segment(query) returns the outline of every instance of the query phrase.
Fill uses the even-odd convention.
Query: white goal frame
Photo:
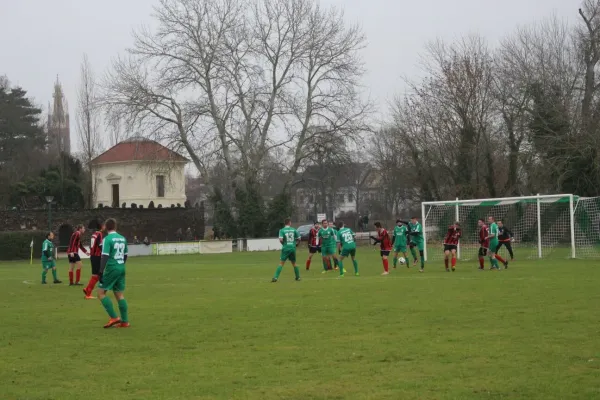
[[[427,207],[439,205],[442,206],[450,206],[455,205],[455,220],[460,220],[459,210],[461,205],[467,205],[471,204],[476,205],[483,202],[504,201],[510,201],[537,200],[537,242],[538,257],[542,259],[542,232],[541,209],[541,202],[546,199],[569,198],[569,210],[570,238],[571,258],[576,258],[575,225],[575,218],[574,199],[579,197],[572,194],[564,194],[542,195],[538,195],[532,196],[528,196],[481,199],[474,199],[462,200],[458,198],[454,200],[444,201],[429,201],[421,203],[421,216],[424,245],[424,257],[426,262],[428,260],[427,231],[426,223],[428,214]],[[456,253],[460,259],[460,242]]]

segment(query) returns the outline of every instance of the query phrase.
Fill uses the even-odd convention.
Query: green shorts
[[[335,246],[325,246],[327,247],[322,247],[322,248],[321,252],[323,257],[325,257],[332,256],[336,254],[336,250]]]
[[[401,253],[405,253],[407,252],[407,248],[406,244],[402,244],[400,245],[395,245],[394,248],[394,252]]]
[[[350,256],[351,257],[355,257],[356,255],[356,246],[352,246],[354,247],[343,247],[341,251],[341,255],[342,257],[346,257]]]
[[[55,260],[51,260],[53,261],[42,261],[42,266],[44,270],[50,269],[56,267],[56,263]]]
[[[126,280],[125,267],[115,267],[105,270],[98,284],[98,288],[107,291],[111,290],[114,292],[124,292]]]
[[[497,247],[498,249],[499,241],[497,240],[491,240],[490,242],[489,249],[489,253],[496,253]]]
[[[296,249],[282,249],[281,252],[280,257],[280,261],[284,262],[288,260],[293,263],[297,262],[296,261]]]
[[[411,242],[410,245],[412,247],[418,247],[416,248],[420,251],[424,251],[424,243],[422,242]]]

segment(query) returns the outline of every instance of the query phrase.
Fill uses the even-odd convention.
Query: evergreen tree
[[[20,88],[16,88],[10,89],[0,85],[0,168],[4,167],[5,163],[9,162],[15,158],[21,151],[29,151],[33,149],[43,149],[45,145],[45,134],[40,124],[41,109],[34,106],[32,102],[26,95],[26,91]]]

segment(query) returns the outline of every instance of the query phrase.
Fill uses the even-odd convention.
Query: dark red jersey
[[[88,252],[85,248],[81,243],[81,234],[79,231],[75,231],[71,236],[68,248],[67,253],[78,253],[79,249],[80,249],[84,252]]]
[[[380,229],[382,230],[378,232],[378,236],[377,239],[380,243],[380,247],[382,251],[391,251],[392,249],[392,242],[387,230],[383,229]]]
[[[489,248],[490,241],[487,238],[489,234],[489,230],[487,226],[488,225],[484,225],[480,227],[479,235],[479,239],[481,246],[485,248]]]
[[[102,244],[103,236],[101,231],[97,231],[92,235],[90,249],[90,256],[99,257],[101,256],[102,250]]]
[[[318,235],[319,229],[312,227],[309,233],[308,244],[308,245],[312,247],[318,247],[320,244]]]
[[[445,237],[444,242],[443,244],[450,245],[458,245],[460,238],[462,234],[460,228],[454,225],[451,225],[448,229],[447,233]]]

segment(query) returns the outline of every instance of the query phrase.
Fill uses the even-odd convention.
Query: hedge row
[[[32,239],[34,243],[33,247],[34,253],[33,251],[34,258],[39,259],[41,255],[42,244],[45,239],[46,233],[42,231],[29,231],[25,232],[0,232],[0,260],[25,260],[30,258],[30,246]]]

